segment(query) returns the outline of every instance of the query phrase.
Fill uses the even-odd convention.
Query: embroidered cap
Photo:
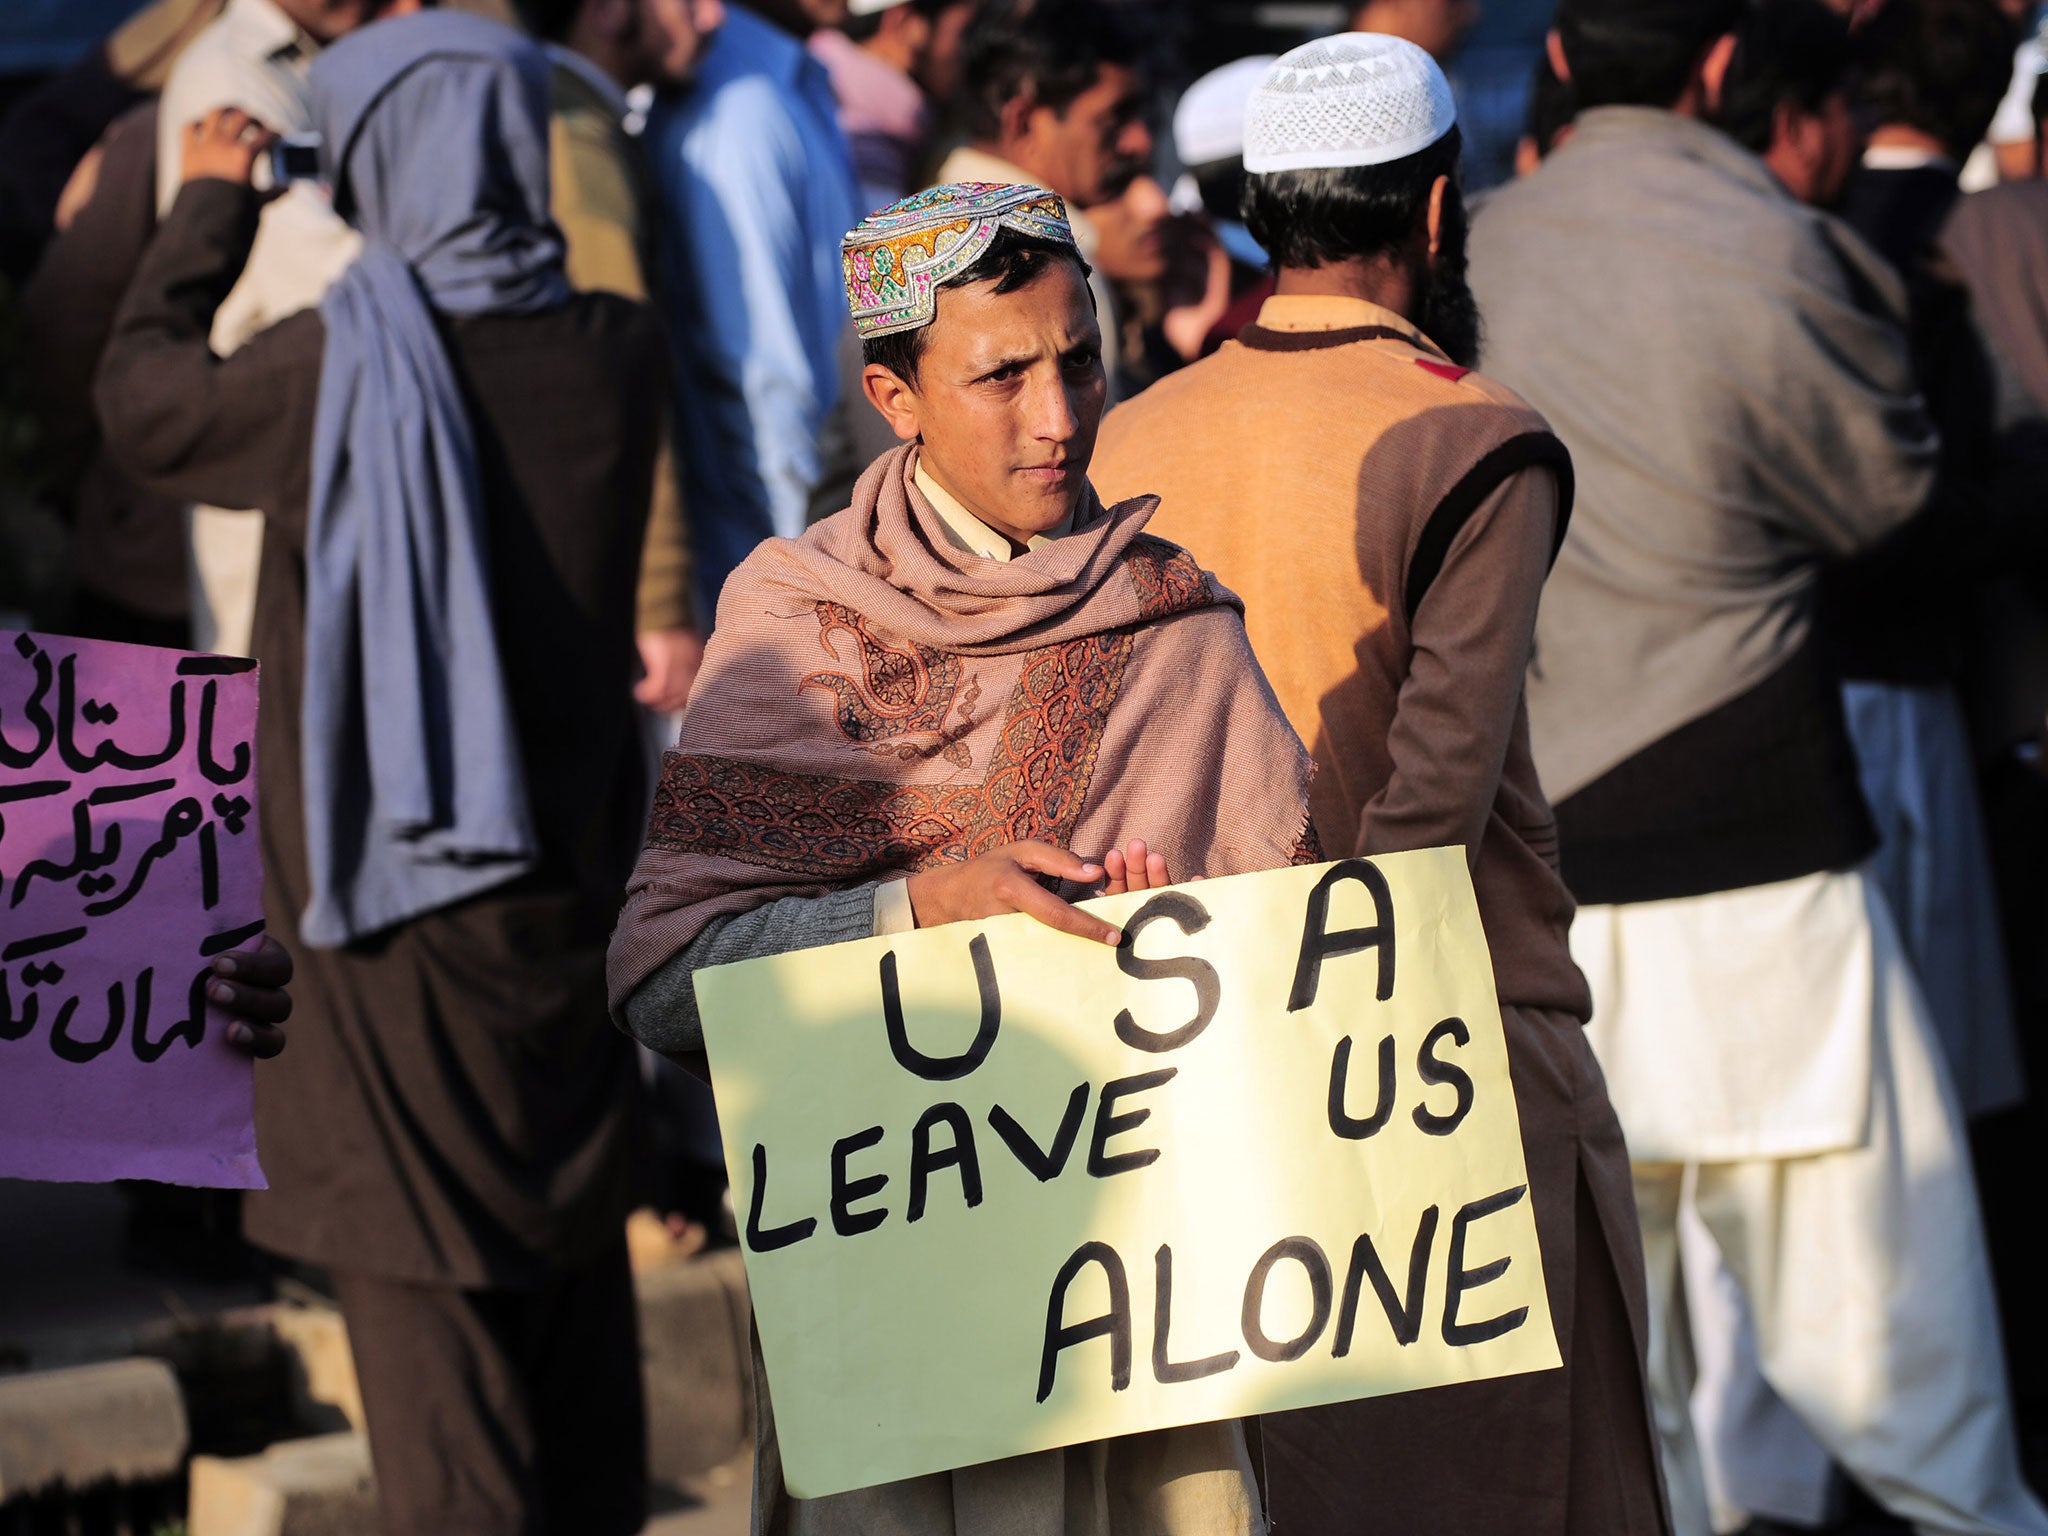
[[[868,217],[842,241],[842,270],[850,313],[860,337],[869,339],[930,324],[934,316],[936,288],[973,266],[1003,229],[1076,248],[1063,200],[1042,188],[996,183],[952,183],[914,194]]]
[[[1375,33],[1346,33],[1311,41],[1280,56],[1251,95],[1244,119],[1244,167],[1250,174],[1384,164],[1414,154],[1441,140],[1457,123],[1451,89],[1439,67],[1426,51],[1405,40]]]

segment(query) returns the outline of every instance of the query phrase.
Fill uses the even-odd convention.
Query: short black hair
[[[849,15],[836,28],[855,43],[866,43],[879,34],[890,7],[863,15]],[[972,0],[906,0],[909,8],[934,21],[944,12],[957,4],[972,3]]]
[[[1241,216],[1247,177],[1241,157],[1233,157],[1188,167],[1188,171],[1197,189],[1202,205],[1213,219],[1237,221]]]
[[[1095,0],[992,0],[969,31],[963,57],[960,109],[963,125],[971,138],[989,140],[1000,134],[1004,105],[1028,94],[1034,102],[1062,115],[1077,98],[1093,86],[1104,67],[1140,68],[1147,49],[1129,7]]]
[[[1858,52],[1847,18],[1818,0],[1753,0],[1737,31],[1737,44],[1723,82],[1721,100],[1712,118],[1715,124],[1744,147],[1761,156],[1771,147],[1777,107],[1788,102],[1809,113],[1817,111],[1828,97],[1851,85]]]
[[[1669,108],[1678,101],[1704,52],[1717,38],[1735,30],[1742,15],[1742,0],[1564,0],[1555,19],[1579,110],[1618,105]]]
[[[584,0],[513,0],[512,8],[520,24],[535,37],[543,41],[560,43],[566,40],[582,9]]]
[[[1390,252],[1409,239],[1425,216],[1431,187],[1439,176],[1456,176],[1462,138],[1455,126],[1437,142],[1413,154],[1381,165],[1268,172],[1247,177],[1242,207],[1246,225],[1277,268],[1313,268]]]
[[[1069,262],[1085,281],[1092,271],[1073,246],[1004,229],[998,231],[987,250],[966,270],[938,286],[940,291],[994,279],[998,294],[1008,294],[1032,284],[1059,261]],[[927,324],[867,339],[862,342],[863,364],[884,366],[907,384],[917,384],[920,361],[929,344],[931,325]]]
[[[1876,125],[1906,125],[1937,138],[1958,161],[1966,157],[1985,134],[2010,83],[2020,31],[1993,0],[1890,0],[1863,32],[1867,65],[1860,96]]]

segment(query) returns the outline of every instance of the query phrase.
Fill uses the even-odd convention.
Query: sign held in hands
[[[0,1176],[73,1182],[139,1178],[217,1187],[263,1187],[254,1141],[252,1062],[225,1042],[225,1019],[204,995],[214,956],[256,943],[263,929],[260,846],[256,826],[256,663],[246,659],[0,630]]]
[[[793,1496],[814,1497],[1063,1444],[1559,1366],[1489,956],[1462,850],[1441,849],[1223,879],[1087,903],[1125,932],[1114,951],[1013,915],[710,969],[695,975],[786,1478]]]

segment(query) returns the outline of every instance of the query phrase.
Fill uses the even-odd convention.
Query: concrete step
[[[187,1523],[190,1536],[375,1536],[377,1525],[374,1485],[367,1440],[355,1432],[280,1442],[256,1456],[233,1458],[198,1456],[192,1459]]]
[[[35,1372],[0,1378],[0,1502],[64,1489],[81,1490],[101,1485],[151,1482],[177,1473],[189,1446],[188,1420],[176,1379],[167,1364],[153,1359],[129,1359],[75,1368]]]
[[[650,1529],[666,1536],[738,1536],[746,1530],[752,1433],[750,1319],[741,1256],[730,1249],[636,1275],[649,1421],[649,1459],[657,1512]],[[340,1413],[356,1430],[281,1442],[254,1456],[193,1458],[188,1536],[375,1536],[374,1482],[346,1334],[338,1313],[303,1307],[275,1309],[268,1326],[294,1360],[300,1416]]]

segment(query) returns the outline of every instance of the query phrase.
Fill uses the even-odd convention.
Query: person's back
[[[1508,390],[1465,367],[1477,347],[1458,175],[1463,145],[1448,81],[1420,47],[1391,37],[1355,33],[1307,43],[1268,66],[1243,113],[1246,228],[1272,258],[1276,291],[1241,335],[1110,415],[1098,449],[1098,479],[1116,495],[1147,485],[1162,497],[1156,519],[1245,602],[1247,634],[1289,720],[1314,749],[1313,816],[1325,853],[1367,857],[1429,847],[1463,847],[1488,940],[1548,1294],[1570,1320],[1558,1334],[1564,1369],[1523,1378],[1268,1415],[1262,1425],[1270,1516],[1277,1531],[1456,1531],[1474,1536],[1649,1536],[1666,1529],[1644,1384],[1642,1282],[1626,1149],[1584,1030],[1591,999],[1567,944],[1573,905],[1557,870],[1557,825],[1534,773],[1523,694],[1538,602],[1573,503],[1570,458],[1541,416]],[[1598,1440],[1599,1462],[1558,1455],[1557,1446]]]
[[[1663,110],[1609,106],[1584,113],[1572,138],[1531,176],[1497,191],[1474,225],[1471,275],[1486,323],[1485,365],[1539,408],[1571,449],[1578,476],[1578,504],[1539,618],[1529,697],[1537,760],[1551,798],[1560,804],[1655,743],[1778,680],[1785,697],[1759,700],[1741,729],[1691,743],[1689,777],[1666,785],[1672,797],[1721,780],[1706,806],[1662,805],[1686,825],[1628,827],[1627,862],[1665,863],[1637,834],[1782,836],[1778,859],[1839,868],[1867,849],[1868,829],[1850,795],[1822,795],[1791,825],[1727,793],[1727,778],[1758,745],[1748,727],[1773,735],[1780,770],[1840,786],[1849,771],[1838,726],[1817,734],[1804,712],[1827,688],[1807,644],[1818,565],[1872,543],[1917,511],[1929,491],[1937,445],[1909,373],[1894,277],[1842,225],[1792,200],[1761,162],[1712,127]],[[1584,901],[1686,893],[1642,884],[1716,878],[1696,859],[1685,872],[1604,869],[1573,890]],[[1567,838],[1566,863],[1597,851]]]
[[[244,1207],[248,1235],[272,1252],[332,1269],[361,1383],[387,1530],[497,1533],[545,1526],[624,1536],[643,1520],[644,1434],[623,1232],[634,1132],[632,1047],[604,1024],[603,956],[643,803],[642,747],[632,698],[634,585],[663,410],[662,340],[646,307],[617,295],[573,293],[548,211],[546,58],[533,45],[477,17],[440,12],[370,28],[325,54],[312,79],[335,197],[364,233],[364,252],[319,307],[281,322],[222,359],[205,342],[214,309],[250,250],[258,199],[245,183],[267,135],[241,112],[216,112],[187,137],[186,182],[125,300],[95,391],[111,450],[153,490],[261,508],[266,522],[257,619],[266,700],[258,726],[267,925],[299,959],[298,1048],[258,1083],[257,1120],[270,1187]]]
[[[1564,944],[1572,906],[1555,869],[1556,824],[1535,777],[1524,721],[1517,716],[1504,767],[1461,736],[1423,743],[1422,766],[1437,783],[1499,772],[1498,790],[1448,817],[1414,816],[1415,805],[1382,799],[1397,770],[1390,723],[1411,662],[1413,608],[1447,550],[1451,518],[1471,515],[1519,468],[1563,462],[1542,418],[1502,386],[1451,364],[1412,326],[1393,313],[1343,299],[1267,299],[1260,320],[1210,358],[1167,377],[1108,416],[1098,450],[1096,480],[1106,497],[1136,494],[1140,483],[1162,498],[1153,526],[1197,555],[1246,605],[1246,630],[1286,714],[1318,760],[1310,797],[1323,846],[1334,854],[1458,842],[1477,847],[1474,874],[1504,1003],[1584,1013],[1585,988]],[[1319,320],[1339,306],[1338,329],[1290,328],[1290,319]],[[1301,414],[1306,399],[1344,426]],[[1518,678],[1524,657],[1504,657],[1503,674]],[[1506,637],[1474,634],[1481,647]]]
[[[802,532],[810,490],[820,475],[817,435],[839,389],[834,352],[845,327],[837,242],[860,217],[852,173],[824,71],[793,36],[746,8],[734,5],[706,51],[694,85],[659,99],[644,137],[660,197],[667,306],[675,344],[681,454],[697,544],[699,612],[710,613],[725,578],[762,538]]]

